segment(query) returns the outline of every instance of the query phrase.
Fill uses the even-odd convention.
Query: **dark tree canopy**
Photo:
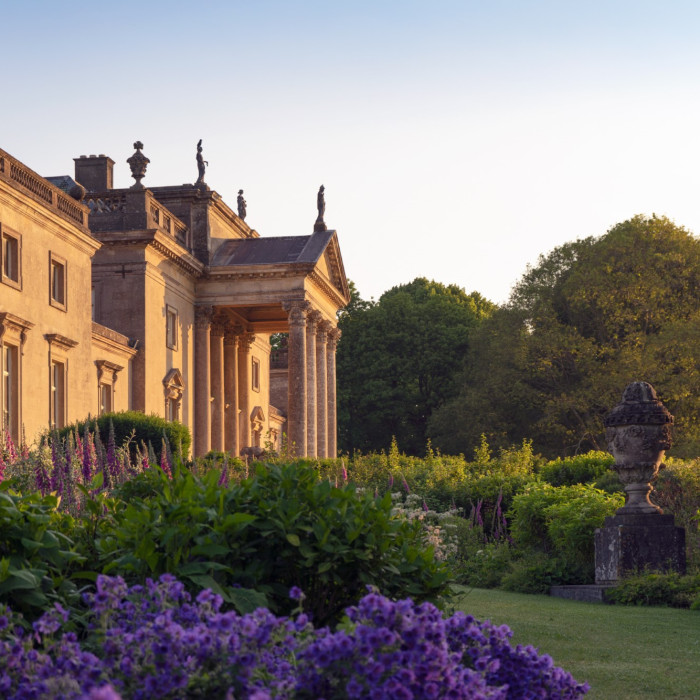
[[[445,286],[419,277],[411,283],[394,287],[382,295],[378,302],[362,300],[351,283],[351,303],[340,315],[339,323],[342,333],[338,348],[337,365],[339,417],[339,446],[344,451],[385,449],[394,435],[401,449],[408,453],[423,454],[426,444],[426,423],[432,412],[454,393],[456,374],[460,371],[472,331],[495,307],[477,293],[468,294],[456,285]]]
[[[554,456],[604,446],[602,418],[620,399],[624,387],[633,380],[650,381],[676,417],[676,455],[694,451],[700,443],[700,240],[664,217],[635,217],[611,228],[606,235],[565,244],[539,260],[515,287],[509,302],[482,325],[473,336],[458,394],[434,414],[429,431],[435,443],[445,451],[470,451],[484,432],[493,444],[508,444],[532,437],[536,449]]]

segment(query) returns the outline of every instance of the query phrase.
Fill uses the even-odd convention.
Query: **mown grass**
[[[586,681],[592,686],[588,697],[597,700],[700,699],[700,612],[657,607],[632,607],[585,603],[541,596],[459,587],[459,596],[454,601],[455,607],[481,620],[488,619],[497,624],[507,624],[514,632],[513,643],[531,644],[552,657],[557,665],[571,672],[578,681]]]

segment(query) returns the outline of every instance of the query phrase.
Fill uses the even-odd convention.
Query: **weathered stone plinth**
[[[583,602],[608,603],[607,592],[614,586],[610,585],[585,584],[579,585],[570,585],[552,586],[550,589],[550,596]]]
[[[686,570],[685,539],[685,528],[675,526],[673,516],[656,513],[623,513],[621,508],[617,514],[606,518],[604,527],[595,530],[595,574],[596,584],[616,584],[624,577],[645,569],[657,571],[675,571],[683,574]]]

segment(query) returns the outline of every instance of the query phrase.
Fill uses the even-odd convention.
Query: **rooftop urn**
[[[649,383],[638,381],[628,385],[624,391],[621,402],[604,418],[608,448],[616,460],[613,466],[628,495],[626,504],[618,510],[618,514],[647,514],[662,513],[661,509],[648,499],[653,488],[651,482],[655,480],[661,467],[665,452],[672,445],[671,428],[674,418],[658,398],[654,389]]]
[[[140,181],[145,177],[147,166],[151,161],[142,153],[143,143],[139,141],[134,143],[135,153],[126,161],[129,165],[132,173],[132,177],[137,181],[132,185],[131,189],[146,189]]]

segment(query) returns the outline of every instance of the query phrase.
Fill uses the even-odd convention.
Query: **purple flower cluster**
[[[510,647],[508,628],[479,622],[460,613],[445,619],[432,604],[415,605],[411,600],[393,602],[374,592],[364,597],[356,607],[347,609],[348,621],[336,631],[314,628],[303,613],[295,619],[279,618],[262,608],[246,615],[221,611],[222,598],[206,589],[193,601],[175,577],[166,574],[158,581],[128,588],[122,579],[100,576],[96,593],[88,597],[92,622],[89,636],[82,649],[73,633],[56,635],[68,615],[59,605],[40,619],[31,634],[23,633],[9,612],[0,610],[0,696],[9,700],[59,696],[68,700],[116,700],[120,698],[211,697],[268,700],[275,698],[362,698],[395,700],[433,698],[579,698],[589,690],[532,648]],[[302,591],[293,590],[294,599],[304,601]]]
[[[9,475],[3,472],[10,466],[9,476],[32,475],[37,490],[44,496],[54,491],[60,498],[60,509],[75,513],[81,512],[85,489],[93,489],[93,478],[99,473],[102,477],[102,490],[108,490],[157,464],[155,457],[149,459],[149,450],[145,444],[129,446],[129,441],[117,448],[114,427],[111,422],[107,444],[101,441],[97,423],[91,427],[86,423],[83,436],[76,431],[70,432],[63,440],[56,431],[43,437],[37,448],[30,453],[24,442],[17,455],[11,436],[6,431],[0,437],[0,482]],[[168,475],[172,475],[172,456],[166,440],[167,454],[164,459],[163,468]],[[135,455],[132,459],[132,448]]]
[[[327,630],[319,630],[314,638],[298,655],[300,661],[298,687],[304,690],[303,697],[370,698],[374,700],[401,700],[442,698],[478,700],[484,698],[580,698],[589,690],[587,684],[579,684],[566,672],[554,666],[550,657],[538,655],[533,647],[511,647],[508,640],[513,634],[506,625],[498,627],[488,622],[481,623],[460,612],[445,620],[438,609],[428,602],[417,606],[410,600],[393,602],[376,593],[370,593],[355,607],[346,611],[351,623],[347,629],[331,633]]]

